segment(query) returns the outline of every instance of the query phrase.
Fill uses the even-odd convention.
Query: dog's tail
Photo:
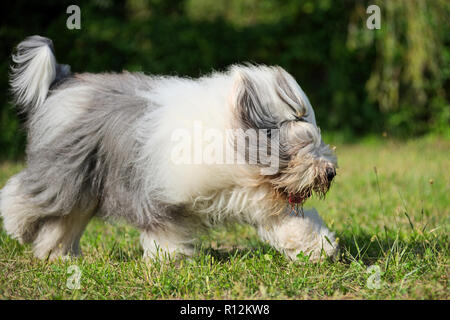
[[[30,112],[40,107],[46,99],[50,86],[56,79],[61,78],[70,74],[70,67],[66,65],[60,65],[56,63],[52,41],[47,38],[35,35],[27,38],[18,44],[16,52],[12,57],[14,65],[11,68],[10,83],[16,104],[20,106],[22,112]]]

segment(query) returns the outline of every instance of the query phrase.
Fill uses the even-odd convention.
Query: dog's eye
[[[306,122],[308,121],[305,119],[306,115],[305,115],[301,117],[295,116],[295,121]]]
[[[296,114],[294,117],[295,117],[295,121],[307,122],[306,119],[307,116],[308,118],[308,115],[305,109],[301,110],[303,111],[298,111],[297,109]]]

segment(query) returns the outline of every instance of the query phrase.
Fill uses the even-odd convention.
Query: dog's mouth
[[[311,197],[312,193],[312,191],[310,190],[305,191],[307,192],[297,193],[289,193],[288,198],[288,202],[291,204],[303,204],[307,199]]]
[[[316,178],[312,184],[302,187],[301,189],[293,190],[290,188],[286,187],[282,189],[280,188],[278,189],[280,193],[282,199],[283,199],[292,205],[303,205],[313,194],[320,199],[324,199],[331,186],[331,181],[321,175]]]
[[[324,198],[328,190],[329,190],[330,184],[325,184],[327,185],[319,185],[305,189],[300,192],[283,192],[286,199],[288,200],[289,204],[297,204],[301,205],[305,203],[312,195],[313,193],[322,199]]]

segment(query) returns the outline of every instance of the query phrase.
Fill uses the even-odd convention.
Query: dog
[[[0,194],[0,210],[6,232],[21,243],[31,243],[34,255],[43,260],[82,254],[78,242],[88,223],[94,216],[127,222],[140,230],[144,257],[194,255],[197,235],[216,225],[238,222],[254,226],[260,238],[291,259],[297,259],[299,254],[305,254],[314,262],[324,256],[337,257],[338,246],[334,233],[329,231],[315,209],[303,210],[303,203],[313,194],[325,196],[336,173],[337,160],[333,150],[322,141],[311,103],[293,77],[281,67],[250,64],[233,65],[223,72],[217,72],[195,79],[170,76],[148,76],[141,73],[71,73],[70,66],[56,63],[52,40],[39,36],[32,36],[21,42],[13,56],[10,82],[16,105],[26,118],[27,141],[25,169],[9,179]],[[205,156],[205,147],[213,150],[212,160],[225,149],[234,152],[226,161],[213,161]],[[206,135],[217,138],[211,148]]]

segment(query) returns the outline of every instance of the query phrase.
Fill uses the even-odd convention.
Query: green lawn
[[[81,241],[84,254],[82,258],[53,262],[40,261],[33,258],[29,246],[23,246],[8,237],[2,229],[0,233],[0,299],[180,299],[355,299],[449,299],[448,278],[450,198],[450,140],[423,139],[404,143],[381,140],[337,147],[340,168],[334,184],[325,201],[310,199],[306,207],[315,206],[330,228],[336,231],[343,249],[340,260],[334,263],[326,260],[316,264],[305,261],[291,262],[265,244],[259,241],[253,230],[245,226],[235,226],[230,230],[218,229],[202,240],[196,257],[184,260],[146,262],[142,260],[137,231],[129,226],[107,224],[98,220],[92,221]],[[0,163],[0,188],[6,182],[7,178],[21,169],[23,164]],[[67,271],[70,265],[77,265],[81,273],[80,289],[69,289],[73,275]],[[370,270],[379,270],[379,282]]]

